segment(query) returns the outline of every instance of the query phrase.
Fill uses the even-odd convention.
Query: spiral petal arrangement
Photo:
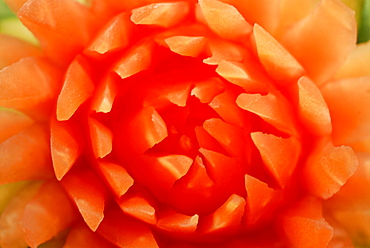
[[[19,185],[20,191],[9,201],[0,217],[0,247],[9,248],[57,244],[63,248],[84,247],[325,247],[330,245],[351,243],[349,235],[342,237],[336,233],[346,221],[339,207],[355,184],[351,180],[339,191],[352,175],[370,186],[370,178],[358,174],[369,160],[369,147],[369,101],[370,73],[366,64],[370,57],[368,44],[356,46],[356,24],[353,12],[339,0],[301,1],[303,9],[292,9],[296,2],[289,0],[273,3],[266,1],[207,0],[170,1],[164,0],[94,0],[85,5],[72,0],[8,0],[9,5],[19,9],[18,17],[40,42],[41,51],[31,45],[3,41],[8,46],[23,49],[8,59],[0,55],[0,119],[0,184]]]

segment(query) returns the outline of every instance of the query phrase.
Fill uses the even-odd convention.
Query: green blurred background
[[[34,44],[38,44],[38,42],[31,32],[26,29],[23,25],[18,19],[16,15],[11,11],[5,3],[4,0],[0,0],[0,33],[2,33],[17,37],[27,41]]]

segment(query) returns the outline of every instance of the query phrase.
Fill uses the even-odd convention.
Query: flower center
[[[177,55],[165,49],[159,49],[163,60],[159,61],[152,71],[139,74],[125,80],[123,94],[118,97],[111,114],[117,118],[114,132],[116,136],[114,143],[117,148],[114,152],[137,182],[147,187],[162,203],[170,205],[182,213],[191,215],[209,213],[218,208],[227,198],[235,187],[226,186],[227,181],[216,183],[219,171],[212,174],[212,170],[218,170],[208,163],[201,151],[211,157],[217,155],[231,160],[229,153],[209,132],[214,129],[213,124],[223,123],[220,116],[209,104],[213,99],[215,95],[225,91],[225,82],[217,77],[214,66],[205,65],[198,60]],[[239,169],[238,176],[234,184],[242,187],[243,175]],[[237,164],[235,161],[226,165],[232,172]],[[232,137],[227,137],[227,142],[231,142]],[[236,173],[230,172],[228,177]],[[208,132],[204,127],[209,128]]]

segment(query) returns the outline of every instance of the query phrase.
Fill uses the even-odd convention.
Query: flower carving
[[[0,72],[0,118],[4,122],[0,136],[1,185],[26,180],[2,213],[0,220],[1,247],[37,247],[43,243],[58,242],[61,247],[322,247],[350,241],[349,236],[339,237],[334,231],[341,227],[335,215],[342,192],[332,198],[355,172],[358,166],[363,169],[368,158],[358,152],[368,153],[369,92],[370,74],[359,54],[362,50],[369,55],[369,43],[356,47],[356,24],[353,12],[338,0],[259,2],[226,0],[172,1],[141,0],[137,1],[94,0],[87,6],[72,0],[28,0],[19,10],[18,17],[40,42],[41,50],[4,36],[4,44],[23,50],[0,62],[4,67]],[[297,4],[302,4],[303,8],[296,11]]]

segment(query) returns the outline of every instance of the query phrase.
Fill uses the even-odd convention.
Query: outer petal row
[[[4,34],[0,34],[0,69],[13,63],[18,61],[22,58],[32,56],[36,56],[41,55],[41,51],[36,47],[24,41],[18,39],[14,37],[8,36]]]
[[[24,110],[31,115],[40,118],[40,114],[50,110],[50,107],[40,106],[51,100],[55,95],[55,91],[58,86],[57,83],[60,78],[59,73],[51,66],[43,60],[32,57],[27,57],[7,67],[0,71],[0,106],[12,108],[19,110]]]
[[[20,19],[27,28],[31,30],[38,39],[46,52],[52,58],[59,64],[63,64],[70,61],[73,57],[75,53],[82,49],[90,41],[93,31],[93,18],[92,14],[87,7],[80,4],[76,1],[72,0],[30,0],[25,3],[19,12],[18,15]]]
[[[339,0],[323,0],[307,17],[295,25],[285,34],[282,42],[293,55],[303,66],[306,70],[308,75],[319,85],[332,77],[354,48],[356,43],[356,24],[353,12]]]

